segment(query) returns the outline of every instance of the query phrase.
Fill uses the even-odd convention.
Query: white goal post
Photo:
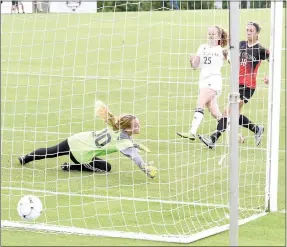
[[[272,27],[270,37],[270,53],[271,55],[270,60],[269,71],[270,81],[268,99],[268,123],[267,142],[266,175],[266,206],[270,212],[276,212],[278,209],[278,202],[277,198],[278,192],[278,158],[279,148],[280,126],[280,115],[281,83],[276,82],[281,82],[282,78],[281,70],[282,66],[282,53],[283,33],[282,35],[283,27],[283,1],[276,1],[271,3],[271,25]]]
[[[277,210],[280,121],[280,101],[282,70],[283,3],[278,1],[261,9],[240,9],[239,34],[240,40],[245,38],[245,26],[250,20],[250,12],[263,27],[260,42],[270,48],[270,62],[262,62],[259,72],[256,93],[244,109],[253,122],[263,124],[266,130],[261,145],[256,148],[253,134],[246,129],[238,128],[236,120],[230,125],[232,139],[228,142],[222,136],[215,149],[210,150],[197,140],[192,141],[178,137],[176,132],[187,131],[190,126],[198,97],[198,71],[190,68],[189,59],[206,40],[208,27],[218,25],[229,32],[229,11],[222,1],[211,2],[203,1],[99,1],[94,5],[86,5],[81,1],[73,1],[69,6],[64,3],[49,8],[53,13],[44,10],[40,13],[20,14],[2,14],[1,21],[1,183],[1,227],[58,233],[113,237],[181,243],[189,243],[231,229],[231,234],[236,234],[238,226]],[[133,162],[119,153],[104,156],[113,167],[110,173],[69,172],[61,170],[61,164],[69,161],[68,156],[34,161],[22,167],[16,158],[34,150],[55,145],[75,133],[86,131],[100,130],[106,126],[102,121],[94,117],[94,98],[104,101],[115,115],[134,114],[140,119],[142,133],[133,136],[134,141],[150,148],[150,153],[140,153],[145,161],[153,161],[158,170],[157,176],[153,179],[146,177]],[[22,221],[17,214],[17,202],[23,195],[33,194],[41,199],[44,210],[40,217],[33,222]],[[225,63],[222,70],[224,87],[218,100],[221,112],[227,104],[232,80],[238,76],[230,73],[230,65]],[[208,135],[216,129],[217,121],[206,111],[198,133]],[[261,82],[264,74],[269,75],[270,83],[267,87]],[[244,137],[245,144],[237,143],[238,130]],[[238,182],[238,186],[233,192],[230,181]],[[231,166],[234,161],[238,167],[237,175]],[[10,8],[7,4],[5,12],[9,13]],[[237,235],[233,238],[233,243],[237,243]]]

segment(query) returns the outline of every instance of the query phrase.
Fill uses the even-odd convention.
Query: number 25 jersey
[[[216,46],[210,46],[207,44],[203,44],[198,48],[197,53],[196,55],[200,57],[200,61],[199,68],[201,69],[200,76],[199,80],[201,81],[202,80],[209,79],[209,77],[214,76],[220,76],[221,78],[221,68],[223,65],[224,58],[223,53],[223,49],[220,45]]]

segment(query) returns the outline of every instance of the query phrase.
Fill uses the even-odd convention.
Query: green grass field
[[[59,15],[55,14],[31,15],[2,15],[1,56],[1,112],[2,129],[1,162],[1,205],[2,220],[20,221],[15,208],[21,195],[32,193],[40,197],[45,210],[36,223],[41,223],[101,230],[113,230],[172,235],[191,235],[210,228],[227,224],[228,186],[228,163],[219,165],[218,161],[228,153],[225,136],[215,150],[209,150],[198,141],[190,142],[177,137],[176,132],[188,129],[196,105],[198,72],[189,68],[189,57],[205,39],[207,27],[216,23],[228,29],[228,14],[225,10],[201,11],[120,13],[100,13],[89,15]],[[129,160],[117,153],[107,157],[113,166],[110,174],[96,174],[73,172],[61,172],[60,165],[68,158],[51,159],[31,163],[24,167],[18,166],[17,157],[38,148],[56,144],[74,133],[103,128],[105,124],[94,118],[93,107],[95,97],[109,104],[110,109],[117,114],[132,113],[138,116],[142,124],[141,134],[133,138],[151,148],[152,153],[143,155],[145,159],[154,161],[159,170],[158,177],[151,181]],[[241,130],[246,140],[240,147],[240,218],[243,219],[264,210],[264,200],[266,172],[266,133],[260,146],[255,148],[253,135],[245,130]],[[2,233],[2,245],[59,245],[167,245],[163,243],[134,240],[44,233],[5,229]],[[270,214],[240,227],[240,245],[283,245],[285,240],[285,213]],[[268,73],[268,62],[263,62],[260,68],[257,90],[251,102],[243,110],[255,123],[262,124],[267,128],[268,88],[262,81],[263,76]],[[251,19],[262,24],[261,44],[269,46],[270,14],[268,10],[242,11],[240,36],[244,38],[245,23]],[[282,119],[280,129],[282,133],[279,157],[279,186],[278,203],[280,212],[285,209],[285,123]],[[196,242],[190,245],[228,245],[228,231]],[[219,100],[221,110],[226,105],[229,88],[229,65],[223,68],[224,89]],[[211,133],[216,127],[216,121],[206,112],[200,133]],[[281,117],[285,120],[285,86],[282,80],[282,106]],[[284,61],[282,75],[286,78]]]

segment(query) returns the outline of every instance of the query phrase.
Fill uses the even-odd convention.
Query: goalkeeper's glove
[[[148,177],[153,178],[156,176],[157,172],[157,168],[153,166],[154,162],[153,161],[151,162],[145,163],[140,166],[140,168]]]

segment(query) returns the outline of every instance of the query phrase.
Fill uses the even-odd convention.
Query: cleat
[[[191,140],[195,140],[196,138],[196,136],[195,135],[188,132],[185,132],[181,133],[177,132],[177,136],[178,135],[183,138],[187,138]]]
[[[70,164],[69,163],[65,163],[61,165],[61,169],[64,171],[69,171],[70,169]]]
[[[257,146],[260,144],[262,139],[262,135],[264,131],[264,127],[262,126],[258,126],[258,131],[254,134],[256,145]]]
[[[20,163],[22,166],[25,165],[25,156],[21,156],[19,157],[18,158],[18,159]]]
[[[215,143],[212,141],[210,137],[202,136],[203,135],[198,135],[200,141],[202,141],[209,149],[213,149],[215,147]]]
[[[154,178],[156,176],[157,172],[157,168],[152,166],[147,166],[143,165],[141,168],[142,171],[150,178]]]

